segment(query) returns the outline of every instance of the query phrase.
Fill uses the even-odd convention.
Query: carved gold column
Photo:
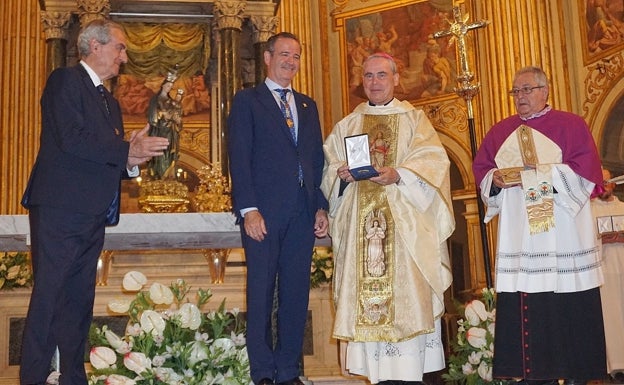
[[[219,74],[220,78],[219,83],[219,95],[221,111],[221,134],[218,140],[220,140],[221,163],[223,175],[229,175],[229,165],[226,146],[227,130],[226,121],[230,111],[234,93],[242,88],[240,50],[240,37],[242,29],[243,15],[246,5],[246,1],[232,0],[217,0],[214,4],[214,13],[217,23],[217,28],[220,32],[220,54],[219,65],[220,69]]]
[[[281,20],[280,26],[280,30],[295,33],[301,42],[301,58],[300,69],[297,75],[293,80],[293,85],[295,89],[308,95],[315,97],[315,93],[313,88],[315,64],[312,45],[315,41],[317,34],[313,33],[312,28],[312,17],[311,12],[314,8],[313,3],[317,3],[317,0],[312,1],[308,0],[292,0],[288,1],[281,1],[278,14]],[[319,19],[314,19],[316,24]]]
[[[71,15],[71,12],[59,12],[41,11],[41,17],[46,38],[47,51],[46,54],[46,73],[48,74],[57,68],[66,66],[67,47],[68,33]]]
[[[266,76],[266,70],[264,64],[264,52],[266,47],[266,43],[271,36],[274,35],[279,24],[279,18],[272,16],[252,16],[251,19],[254,29],[253,42],[254,40],[255,72],[255,80],[257,84],[263,81]]]
[[[91,21],[97,19],[104,19],[109,17],[111,6],[109,0],[77,0],[78,12],[80,20],[80,24],[84,26]]]

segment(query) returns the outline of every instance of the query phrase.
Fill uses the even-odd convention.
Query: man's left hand
[[[314,233],[316,237],[320,238],[324,238],[328,233],[328,225],[329,225],[327,213],[324,209],[318,209],[316,213],[315,218]]]

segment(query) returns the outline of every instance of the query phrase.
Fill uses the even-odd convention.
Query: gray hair
[[[365,59],[362,64],[363,67],[368,61],[372,59],[379,58],[387,60],[390,64],[392,73],[395,74],[397,73],[397,66],[395,61],[393,57],[390,55],[386,53],[382,52],[379,52],[372,54]]]
[[[123,32],[122,26],[112,20],[106,19],[97,19],[90,22],[82,28],[78,36],[77,42],[77,46],[80,57],[83,58],[89,56],[91,53],[90,41],[94,39],[101,44],[106,44],[110,42],[111,38],[111,29],[116,28]]]
[[[515,73],[514,77],[514,81],[519,76],[526,73],[530,73],[534,75],[534,79],[539,86],[543,86],[548,88],[548,79],[546,73],[540,67],[534,66],[528,66],[522,68]]]

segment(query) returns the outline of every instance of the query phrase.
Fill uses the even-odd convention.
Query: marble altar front
[[[122,214],[118,226],[107,227],[104,250],[144,250],[167,249],[196,249],[237,248],[241,247],[239,228],[234,215],[230,213],[218,212],[220,213],[156,213]],[[29,227],[27,215],[0,215],[0,251],[29,251]],[[331,246],[329,238],[317,240],[316,246]]]

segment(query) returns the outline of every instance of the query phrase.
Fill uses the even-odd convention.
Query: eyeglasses
[[[526,86],[527,87],[517,88],[512,88],[509,92],[510,96],[516,97],[521,94],[523,95],[527,95],[532,93],[534,89],[538,89],[546,87],[544,86],[536,86],[532,87]]]

